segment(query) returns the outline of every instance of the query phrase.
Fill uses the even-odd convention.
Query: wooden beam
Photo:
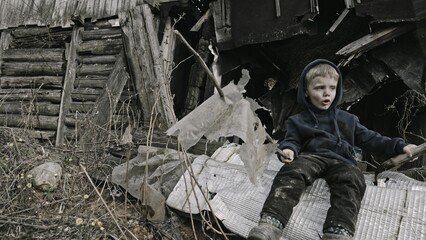
[[[54,90],[48,89],[50,90],[38,89],[0,89],[0,100],[3,101],[47,101],[55,103],[59,103],[61,99],[61,94],[60,90]]]
[[[166,127],[167,129],[174,125],[177,122],[173,106],[173,100],[170,91],[170,79],[166,79],[162,68],[163,64],[158,37],[157,36],[157,31],[154,26],[155,24],[154,17],[149,6],[146,4],[140,6],[142,6],[143,19],[144,18],[146,25],[146,29],[150,46],[151,54],[153,60],[153,64],[154,72],[156,77],[160,101],[159,100],[158,110],[163,116],[166,125],[160,128]]]
[[[119,38],[118,39],[114,39],[104,40],[105,39],[95,40],[85,41],[80,44],[79,43],[78,50],[77,50],[79,53],[99,55],[114,54],[119,54],[122,48],[122,40],[123,39]]]
[[[0,113],[3,114],[18,114],[27,115],[29,114],[34,115],[38,115],[57,116],[59,113],[59,105],[57,104],[53,104],[50,102],[40,102],[32,101],[34,102],[14,101],[6,101],[1,104],[0,105]]]
[[[46,49],[36,48],[34,49],[9,49],[4,52],[3,57],[4,60],[12,61],[31,62],[63,62],[64,60],[64,49],[59,48],[53,49]]]
[[[338,65],[345,65],[352,59],[358,57],[362,53],[370,50],[393,39],[414,29],[414,26],[411,24],[406,24],[406,25],[388,28],[382,30],[374,33],[369,34],[347,45],[338,51],[335,55],[341,55],[347,59]]]
[[[109,78],[101,95],[96,103],[92,113],[94,117],[93,123],[100,126],[105,126],[111,118],[113,114],[122,93],[123,89],[127,82],[130,77],[126,70],[126,64],[124,54],[124,52],[122,52],[117,59],[112,72]]]
[[[0,88],[43,88],[47,87],[51,89],[54,88],[62,88],[62,81],[63,77],[53,76],[33,76],[29,77],[17,76],[4,76],[0,77]]]
[[[173,105],[166,80],[165,80],[159,48],[157,34],[154,28],[154,24],[153,17],[148,5],[144,4],[134,8],[127,12],[119,13],[120,24],[122,28],[125,50],[130,74],[133,80],[142,107],[143,115],[143,125],[148,126],[153,118],[157,120],[153,124],[159,128],[168,128],[176,121],[173,109]],[[151,115],[159,112],[158,116]]]
[[[2,67],[1,65],[2,71],[2,75],[13,76],[41,76],[39,75],[54,76],[63,75],[64,66],[63,62],[3,62]]]
[[[67,56],[67,64],[62,94],[61,101],[59,116],[57,124],[57,133],[56,137],[55,146],[57,147],[61,146],[64,142],[65,118],[69,111],[72,99],[72,91],[73,91],[77,68],[77,50],[79,39],[79,33],[82,28],[75,26],[73,27],[71,42]]]
[[[10,43],[12,42],[13,38],[11,35],[11,31],[9,30],[4,30],[1,32],[0,41],[0,76],[2,75],[2,71],[1,68],[3,60],[3,54],[5,50],[9,48]]]
[[[18,127],[28,129],[34,129],[55,130],[57,127],[58,116],[50,116],[40,115],[28,114],[23,116],[22,114],[0,114],[0,125],[3,126],[14,127]]]

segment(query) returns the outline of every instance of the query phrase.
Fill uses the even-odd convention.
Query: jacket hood
[[[337,107],[341,102],[343,93],[342,80],[341,73],[337,66],[333,63],[327,60],[323,59],[318,59],[311,62],[305,67],[300,76],[298,86],[297,97],[297,101],[300,106],[304,109],[316,110],[315,109],[315,107],[311,104],[309,102],[305,96],[306,89],[305,82],[305,78],[308,71],[313,67],[320,64],[326,64],[330,65],[335,68],[339,76],[336,92],[336,95],[334,100],[329,109],[332,109]]]

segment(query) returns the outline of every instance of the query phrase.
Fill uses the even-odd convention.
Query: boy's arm
[[[365,150],[371,153],[382,154],[389,156],[393,156],[398,154],[409,153],[405,151],[410,151],[412,147],[405,148],[408,144],[404,142],[403,138],[391,138],[382,135],[377,132],[367,129],[366,127],[359,123],[359,120],[356,116],[356,126],[355,137],[356,145]]]
[[[287,121],[287,129],[286,133],[285,138],[281,140],[278,144],[278,148],[283,151],[287,149],[288,150],[292,152],[292,157],[290,153],[283,157],[289,157],[291,156],[292,158],[291,161],[297,156],[300,150],[301,146],[300,141],[301,143],[301,140],[295,123],[293,118],[291,116]],[[276,153],[280,156],[280,151]]]

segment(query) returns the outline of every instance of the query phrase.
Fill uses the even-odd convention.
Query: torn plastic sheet
[[[270,156],[275,150],[277,146],[275,143],[264,144],[267,134],[259,119],[254,111],[261,107],[252,100],[248,100],[243,97],[242,93],[249,77],[247,70],[243,70],[243,76],[238,85],[232,82],[222,89],[226,98],[223,100],[217,93],[211,97],[178,122],[167,131],[167,135],[173,135],[178,137],[178,140],[184,149],[188,149],[199,141],[204,136],[210,141],[216,141],[221,137],[229,137],[236,136],[244,142],[243,146],[239,149],[239,153],[249,175],[251,182],[255,183],[257,178],[262,172]]]
[[[183,173],[184,166],[182,166],[183,162],[183,154],[174,150],[143,146],[139,146],[138,151],[138,155],[132,159],[115,167],[112,172],[111,179],[112,182],[121,186],[130,194],[134,197],[142,201],[142,204],[148,207],[147,217],[149,221],[158,222],[163,222],[165,218],[165,200],[173,189]],[[194,158],[190,153],[188,156],[190,162]]]
[[[268,194],[275,175],[283,164],[278,159],[276,155],[272,155],[264,173],[259,179],[259,184],[255,186],[248,181],[248,176],[237,153],[238,145],[228,145],[217,150],[211,157],[203,156],[197,157],[192,164],[193,174],[197,181],[197,185],[189,173],[185,172],[167,199],[166,204],[173,208],[186,213],[199,214],[203,211],[211,211],[223,224],[227,229],[241,236],[246,238],[251,228],[257,225],[263,204]],[[426,239],[426,183],[411,179],[400,173],[394,172],[384,172],[378,175],[378,181],[384,183],[379,186],[373,185],[374,174],[365,174],[367,189],[362,203],[354,238],[355,240],[374,239],[378,240],[399,239],[409,240]],[[328,187],[324,179],[317,179],[302,195],[299,204],[295,207],[289,222],[284,230],[281,240],[296,240],[319,239],[322,234],[322,227],[330,204],[329,199],[330,195]]]

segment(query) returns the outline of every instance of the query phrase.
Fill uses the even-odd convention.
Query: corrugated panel
[[[72,24],[71,18],[74,16],[81,16],[84,18],[92,18],[92,21],[103,18],[114,16],[118,14],[118,12],[128,10],[144,3],[144,0],[58,0],[21,0],[17,1],[13,0],[2,0],[0,3],[0,29],[3,29],[25,25],[31,25],[57,27],[70,27]]]
[[[192,167],[200,187],[190,188],[192,181],[187,171],[184,175],[187,182],[182,177],[168,198],[166,203],[171,207],[186,212],[199,213],[203,210],[211,210],[229,230],[246,238],[251,228],[255,226],[261,210],[275,175],[282,164],[277,160],[276,156],[272,156],[266,170],[255,186],[251,183],[239,157],[235,152],[235,148],[229,147],[220,149],[213,156],[214,160],[205,156],[200,157],[194,160]],[[420,191],[425,183],[408,178],[399,173],[385,172],[378,176],[381,186],[374,186],[372,174],[366,175],[367,189],[362,204],[354,240],[372,239],[377,240],[386,240],[390,239],[409,240],[426,239],[426,190]],[[285,229],[281,240],[296,240],[319,239],[322,234],[322,227],[329,205],[329,195],[328,186],[324,179],[318,179],[302,196],[300,202],[295,208],[288,224]],[[205,192],[206,200],[200,193]]]

